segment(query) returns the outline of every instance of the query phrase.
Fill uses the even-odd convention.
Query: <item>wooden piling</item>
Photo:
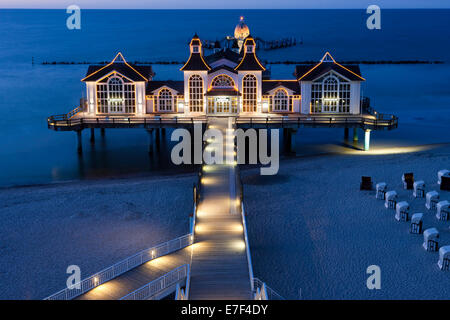
[[[77,130],[77,150],[78,154],[82,155],[82,130]]]

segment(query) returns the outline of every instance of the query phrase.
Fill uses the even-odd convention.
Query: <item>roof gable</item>
[[[137,66],[127,63],[120,51],[111,62],[105,65],[93,65],[89,66],[86,76],[81,80],[85,82],[90,81],[97,81],[102,79],[114,71],[128,78],[133,81],[148,81],[154,74],[151,66]]]
[[[314,66],[303,66],[305,65],[296,66],[295,74],[298,80],[305,81],[312,81],[331,71],[333,71],[352,81],[366,81],[362,76],[358,65],[342,65],[336,62],[332,56],[327,52],[323,57],[319,63]]]
[[[162,88],[165,87],[172,89],[179,93],[181,95],[185,94],[184,93],[184,81],[178,81],[169,80],[165,81],[149,81],[147,84],[146,91],[146,95],[153,95],[154,91]]]
[[[210,65],[214,65],[214,63],[219,61],[223,59],[230,61],[235,64],[235,65],[239,63],[240,59],[240,55],[232,50],[226,48],[223,50],[221,50],[209,55],[205,57],[206,62]]]
[[[294,94],[301,94],[299,82],[296,80],[263,80],[262,83],[262,94],[266,94],[273,90],[277,89],[278,88],[284,88],[289,90]]]

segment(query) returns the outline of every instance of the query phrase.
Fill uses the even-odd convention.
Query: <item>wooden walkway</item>
[[[137,289],[154,280],[168,272],[184,264],[190,263],[191,258],[192,246],[190,246],[167,255],[155,259],[141,265],[91,290],[84,294],[77,297],[76,300],[117,300]]]
[[[250,273],[248,265],[241,213],[236,199],[240,198],[236,193],[236,173],[235,166],[227,164],[219,165],[207,165],[207,170],[203,172],[201,198],[196,215],[195,241],[192,257],[189,299],[196,300],[226,299],[247,300],[252,298]],[[208,126],[221,130],[225,136],[229,118],[211,118]],[[234,141],[230,141],[233,147],[234,149]]]
[[[195,233],[195,243],[188,247],[165,256],[150,261],[127,272],[103,284],[76,298],[80,300],[117,300],[152,281],[177,267],[187,264],[191,264],[189,299],[196,300],[248,300],[252,298],[251,282],[239,201],[240,197],[236,184],[236,165],[226,163],[218,165],[208,165],[207,170],[203,170],[201,196],[197,211]],[[225,138],[230,119],[226,118],[210,118],[209,126],[220,130]],[[235,151],[235,143],[233,139],[227,138],[228,145],[224,146],[224,154]],[[209,148],[216,148],[213,144]]]

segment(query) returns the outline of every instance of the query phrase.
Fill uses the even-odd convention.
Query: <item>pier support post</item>
[[[358,141],[358,128],[353,128],[353,141],[356,142]]]
[[[77,130],[77,150],[78,154],[82,155],[82,130]]]
[[[156,143],[156,148],[158,152],[160,148],[160,142],[161,130],[162,129],[159,128],[155,129],[156,133],[155,141]]]
[[[370,145],[370,131],[372,130],[367,129],[363,132],[365,132],[364,147],[364,151],[369,151]]]
[[[153,154],[153,129],[147,129],[147,130],[149,137],[148,153],[151,155]]]
[[[344,129],[344,138],[347,140],[349,137],[349,128],[347,127],[345,128]]]
[[[101,128],[101,137],[105,137],[105,128]]]
[[[291,153],[292,149],[292,131],[290,128],[287,128],[283,129],[284,147],[286,153]]]
[[[91,144],[95,144],[95,132],[94,130],[96,129],[92,128],[90,130],[90,140]]]

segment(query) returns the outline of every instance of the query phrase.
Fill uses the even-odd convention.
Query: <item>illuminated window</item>
[[[136,112],[135,93],[135,85],[131,83],[125,83],[124,86],[124,97],[125,113],[134,113]]]
[[[284,89],[280,89],[276,91],[274,96],[273,111],[288,111],[288,101],[289,101],[287,93]]]
[[[120,78],[114,77],[109,79],[108,84],[108,92],[109,108],[109,112],[114,113],[119,112],[123,112],[123,104],[124,100],[123,95],[123,82]]]
[[[311,94],[311,112],[316,113],[350,113],[350,83],[344,79],[331,74],[312,83]]]
[[[234,87],[234,82],[232,78],[226,75],[217,75],[212,81],[211,85],[212,87],[221,88],[227,88]]]
[[[189,79],[188,83],[189,85],[189,102],[190,112],[202,112],[203,110],[203,81],[201,76],[197,75],[192,75]]]
[[[135,104],[135,85],[129,81],[113,74],[110,78],[106,78],[97,84],[97,113],[135,113],[136,109]]]
[[[167,89],[161,89],[159,93],[159,111],[173,111],[173,97],[171,92]]]
[[[255,76],[250,74],[247,75],[243,77],[243,112],[256,112],[257,108],[257,80]]]
[[[345,113],[349,113],[350,111],[350,83],[340,82],[339,93],[339,112]]]
[[[336,112],[337,110],[338,94],[338,79],[333,76],[328,76],[323,82],[323,86],[322,107],[324,112]]]
[[[108,85],[105,83],[99,83],[97,86],[97,113],[108,113]]]

